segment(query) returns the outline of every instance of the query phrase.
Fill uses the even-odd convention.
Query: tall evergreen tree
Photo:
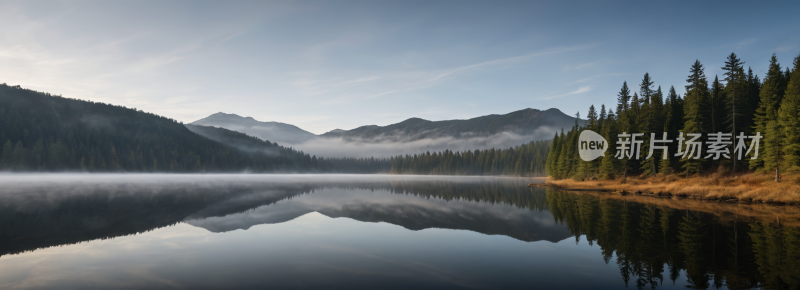
[[[778,129],[779,125],[777,122],[777,111],[786,89],[784,77],[784,73],[782,72],[776,56],[774,53],[770,59],[769,69],[759,92],[759,105],[755,113],[754,132],[761,132],[764,137],[762,147],[764,150],[764,158],[760,159],[750,160],[750,168],[756,170],[761,169],[774,170],[774,167],[765,167],[766,159],[781,156],[777,150],[782,145],[775,142],[781,142],[777,135],[769,136],[766,132],[771,121],[774,130]],[[776,161],[772,160],[769,164],[777,165]]]
[[[593,104],[591,104],[587,116],[588,125],[588,129],[595,131],[597,131],[599,126],[598,119],[598,115],[596,110]]]
[[[725,66],[723,67],[726,84],[725,90],[727,111],[725,110],[728,117],[725,120],[727,130],[735,137],[738,131],[742,131],[748,123],[748,114],[746,107],[748,102],[747,93],[747,77],[744,72],[743,65],[744,63],[732,52],[725,62]],[[737,159],[733,158],[733,169],[736,170]]]
[[[706,125],[708,102],[708,84],[704,72],[704,68],[698,59],[692,66],[687,80],[688,84],[686,87],[687,91],[684,107],[684,126],[682,131],[685,137],[687,133],[707,133]],[[683,162],[682,168],[689,174],[699,173],[702,168],[702,160],[693,158],[688,155],[680,160]],[[682,151],[686,150],[685,146]]]
[[[638,120],[639,129],[639,133],[644,133],[642,150],[643,154],[642,158],[646,157],[650,147],[650,133],[655,133],[661,130],[663,125],[660,121],[660,116],[662,108],[662,103],[655,104],[655,98],[660,98],[652,87],[654,83],[648,73],[645,74],[640,85],[640,112]],[[657,170],[655,158],[648,159],[643,159],[640,164],[644,174],[651,175],[655,174]]]
[[[609,143],[609,149],[605,152],[600,164],[600,177],[604,179],[614,179],[619,169],[619,163],[617,158],[614,158],[615,152],[611,148],[617,137],[618,132],[616,126],[617,122],[613,110],[609,110],[602,134]]]
[[[779,110],[778,121],[783,130],[783,151],[784,161],[783,168],[787,171],[800,171],[800,54],[794,60],[793,67],[793,71],[789,77],[787,88]]]
[[[715,78],[711,85],[710,96],[711,122],[711,132],[718,132],[721,130],[724,117],[721,116],[725,110],[725,95],[723,91],[724,88],[716,75]]]

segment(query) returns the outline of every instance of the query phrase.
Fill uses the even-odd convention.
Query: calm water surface
[[[759,221],[742,222],[705,213],[527,186],[531,179],[509,178],[380,176],[371,175],[4,175],[0,176],[0,289],[183,289],[356,288],[617,289],[626,288],[671,289],[699,288],[720,289],[795,289],[800,287],[800,230],[794,227]]]

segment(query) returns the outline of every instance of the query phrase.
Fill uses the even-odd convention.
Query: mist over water
[[[708,213],[587,194],[575,194],[526,185],[544,181],[536,178],[381,175],[259,174],[0,174],[0,289],[52,289],[295,288],[406,289],[410,288],[617,289],[626,287],[669,289],[747,288],[782,289],[797,287],[798,268],[793,266],[800,254],[800,247],[787,241],[800,237],[798,227],[727,215],[723,218]]]

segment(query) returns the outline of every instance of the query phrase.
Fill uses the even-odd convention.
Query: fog
[[[447,137],[429,138],[414,140],[397,140],[392,136],[383,138],[379,137],[367,139],[349,138],[315,138],[300,144],[293,144],[292,146],[309,154],[328,158],[349,157],[372,157],[381,158],[407,154],[411,155],[428,152],[437,152],[446,150],[461,151],[481,149],[481,150],[494,148],[499,149],[504,149],[525,144],[531,141],[551,139],[556,129],[548,127],[541,127],[529,134],[519,134],[511,132],[503,132],[488,136],[462,137]]]

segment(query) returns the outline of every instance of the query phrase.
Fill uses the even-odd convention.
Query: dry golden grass
[[[560,187],[582,189],[604,189],[618,192],[639,193],[647,195],[675,196],[697,198],[707,200],[735,200],[744,202],[796,204],[800,203],[800,174],[795,173],[783,174],[781,183],[774,182],[774,175],[759,173],[745,173],[737,174],[713,173],[713,174],[679,177],[675,175],[660,175],[648,177],[628,177],[624,183],[620,180],[593,181],[576,181],[572,179],[556,180],[548,178],[547,183]]]
[[[800,207],[794,206],[781,206],[759,203],[740,203],[719,201],[701,200],[686,198],[660,196],[656,197],[632,194],[624,195],[617,193],[605,193],[586,191],[581,191],[574,194],[585,194],[594,195],[604,198],[611,198],[621,200],[626,200],[643,204],[650,204],[661,207],[668,207],[677,210],[699,211],[716,215],[722,222],[743,221],[747,222],[758,221],[762,221],[772,223],[778,222],[783,225],[792,226],[800,226]]]

